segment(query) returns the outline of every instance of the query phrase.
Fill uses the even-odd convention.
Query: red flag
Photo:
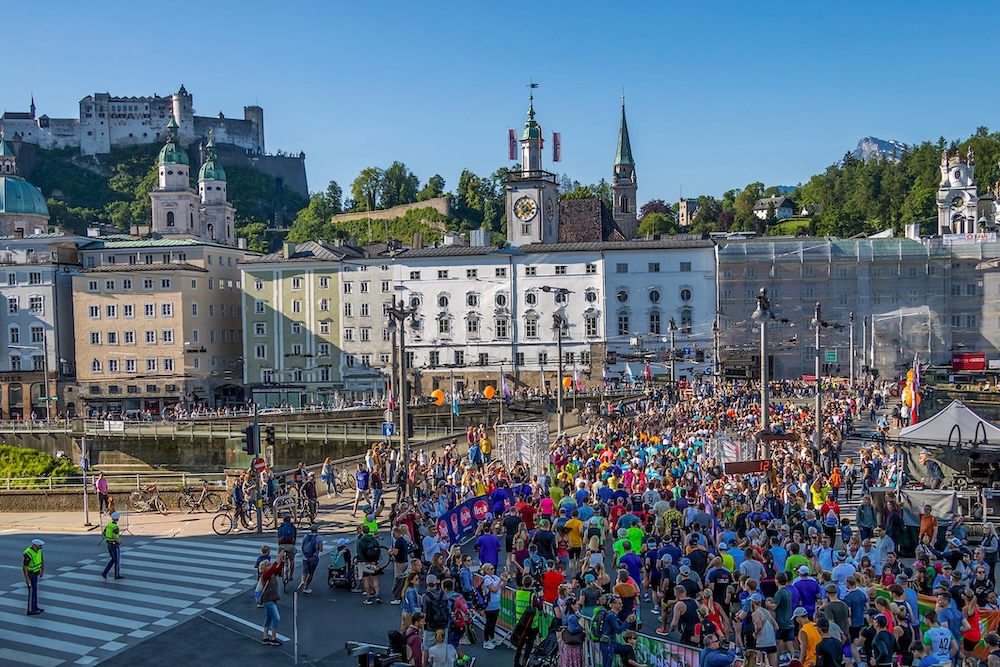
[[[514,161],[516,158],[516,148],[517,144],[515,130],[513,129],[509,129],[509,160]]]
[[[539,137],[540,144],[539,147],[540,149],[544,149],[544,136],[543,132],[542,127],[539,123],[538,125]]]
[[[396,407],[396,403],[395,402],[391,382],[388,386],[388,408],[390,411],[394,411]]]
[[[553,133],[552,137],[553,143],[553,162],[557,162],[561,161],[561,133]]]

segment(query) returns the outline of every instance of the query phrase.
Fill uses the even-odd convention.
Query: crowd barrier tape
[[[1000,611],[986,610],[979,607],[980,629],[980,640],[977,644],[972,654],[984,661],[988,659],[990,652],[982,638],[989,632],[1000,632]],[[918,605],[917,614],[921,621],[920,628],[922,633],[927,630],[927,626],[923,621],[924,612],[935,609],[936,603],[936,597],[927,595],[918,594]],[[876,585],[876,596],[891,600],[891,594],[884,588]]]
[[[637,636],[636,650],[638,661],[651,667],[699,667],[700,648],[690,646],[647,635],[640,632]],[[501,591],[501,607],[497,625],[502,630],[512,632],[517,622],[515,611],[515,589],[507,587]],[[584,644],[584,655],[586,667],[599,667],[603,664],[599,643],[591,641],[589,637],[590,619],[581,615],[581,623],[588,636]],[[552,605],[546,603],[542,611],[536,613],[538,620],[538,640],[544,639],[551,631],[555,620]],[[615,664],[620,664],[616,657]]]

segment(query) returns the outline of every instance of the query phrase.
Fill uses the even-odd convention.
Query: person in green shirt
[[[634,524],[626,530],[626,536],[632,547],[632,552],[636,554],[640,554],[643,540],[645,535],[644,530],[637,525],[639,524]]]
[[[556,507],[558,507],[564,495],[564,493],[561,487],[554,483],[549,489],[549,496],[552,500]]]
[[[615,563],[619,560],[625,552],[625,548],[624,546],[627,542],[631,544],[631,540],[628,537],[628,531],[625,529],[619,529],[617,532],[618,539],[613,543],[612,547],[615,554]]]
[[[804,565],[810,567],[809,559],[799,553],[800,549],[800,544],[792,542],[789,546],[789,550],[790,552],[786,560],[785,571],[789,573],[795,573],[799,567]]]

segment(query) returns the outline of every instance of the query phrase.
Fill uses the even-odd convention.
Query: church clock
[[[514,208],[515,215],[521,220],[527,222],[534,218],[537,213],[538,207],[536,202],[530,197],[524,196],[515,201]]]

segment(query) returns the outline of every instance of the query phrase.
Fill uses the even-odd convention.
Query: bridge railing
[[[207,483],[215,489],[225,489],[225,474],[221,472],[178,473],[150,471],[134,474],[115,474],[105,475],[110,491],[127,491],[141,488],[155,483],[160,490],[177,490],[182,487],[200,488],[202,484]],[[0,489],[7,491],[26,489],[35,490],[80,489],[84,488],[84,478],[82,474],[63,477],[14,477],[0,478]],[[86,479],[87,488],[92,490],[96,475],[88,472]]]
[[[225,437],[238,438],[242,436],[244,426],[238,423],[226,422],[131,422],[108,420],[86,420],[84,424],[84,435],[111,437],[162,437],[179,438],[200,435],[211,437]],[[318,438],[354,438],[377,439],[382,437],[382,424],[363,424],[357,425],[321,423],[283,423],[273,424],[276,438],[280,440],[292,440]],[[414,429],[413,440],[425,440],[449,435],[452,431],[447,427],[417,425]]]

